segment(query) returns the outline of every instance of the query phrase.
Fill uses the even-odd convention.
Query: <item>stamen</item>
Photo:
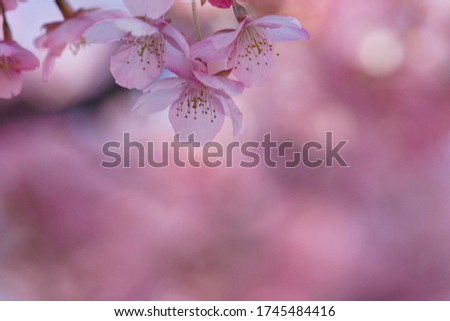
[[[151,66],[153,62],[156,58],[156,64],[157,68],[162,68],[165,62],[164,59],[164,55],[165,51],[164,46],[164,38],[160,35],[154,35],[150,36],[145,36],[136,38],[131,36],[124,40],[127,44],[136,46],[136,53],[138,60],[142,65],[142,69],[145,71],[147,66]],[[126,62],[129,63],[129,61]]]
[[[7,77],[10,78],[11,76],[11,70],[13,70],[17,71],[18,69],[16,62],[9,57],[3,56],[1,56],[0,59],[0,70],[3,70]]]
[[[89,45],[84,37],[81,37],[78,42],[79,43],[71,44],[69,47],[69,48],[74,55],[78,54],[78,52],[82,49],[83,49],[89,46]]]
[[[267,66],[273,62],[273,47],[263,29],[257,26],[251,26],[243,29],[239,37],[237,45],[238,47],[238,53],[235,65],[235,70],[243,68],[247,71],[250,71],[258,66]]]
[[[200,117],[209,117],[212,124],[217,117],[216,108],[214,104],[214,97],[209,87],[202,85],[199,87],[189,88],[185,93],[179,103],[179,105],[177,108],[177,117],[182,116],[187,119],[191,117],[196,120]]]

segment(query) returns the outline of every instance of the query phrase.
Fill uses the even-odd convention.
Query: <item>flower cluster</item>
[[[18,2],[22,2],[25,0],[0,0],[0,11],[2,18],[2,24],[3,40],[0,40],[0,98],[8,99],[18,95],[22,89],[22,71],[26,71],[35,69],[39,67],[39,60],[30,52],[22,47],[13,40],[6,18],[6,11],[16,9]]]
[[[180,139],[186,139],[193,134],[196,140],[205,143],[213,139],[222,127],[226,116],[232,120],[235,135],[242,131],[243,116],[232,99],[243,92],[246,87],[263,86],[275,64],[274,42],[309,39],[309,35],[296,19],[282,16],[267,16],[254,20],[237,0],[209,0],[210,4],[218,8],[233,9],[237,20],[235,29],[221,30],[202,40],[198,19],[196,0],[191,0],[196,40],[189,39],[172,25],[166,15],[176,0],[122,0],[127,10],[73,9],[66,0],[54,0],[63,15],[63,20],[44,25],[45,33],[35,40],[36,48],[47,50],[47,55],[43,63],[43,77],[46,82],[50,77],[56,60],[68,46],[75,53],[86,44],[115,43],[119,44],[117,52],[111,57],[110,70],[117,84],[125,88],[141,90],[142,94],[134,107],[138,112],[149,114],[169,108],[169,118],[176,133],[180,134]],[[26,0],[0,0],[4,38],[0,43],[0,98],[10,98],[19,94],[22,86],[21,71],[36,69],[40,64],[35,56],[13,41],[6,18],[6,11],[15,9],[18,3]],[[214,71],[209,66],[222,61],[223,70]],[[208,1],[201,0],[202,6]]]

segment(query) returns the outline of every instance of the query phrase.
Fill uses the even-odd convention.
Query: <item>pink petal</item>
[[[18,46],[16,46],[15,47],[14,42],[10,42],[0,41],[0,57],[4,56],[9,57],[18,52]]]
[[[178,78],[168,78],[159,81],[153,84],[152,85],[148,92],[140,96],[137,101],[133,108],[135,110],[140,114],[152,114],[164,110],[170,106],[179,98],[182,93],[182,89],[186,82]]]
[[[206,62],[222,60],[228,58],[229,48],[225,47],[218,49],[213,45],[211,37],[204,40],[196,43],[191,47],[191,55],[194,59],[198,58]]]
[[[4,3],[3,4],[5,11],[7,11],[14,10],[17,6],[19,2],[24,2],[27,0],[0,0]]]
[[[195,138],[195,141],[204,144],[214,139],[223,126],[225,115],[223,107],[220,101],[214,97],[213,100],[213,104],[216,111],[216,118],[212,118],[211,113],[206,114],[198,113],[195,119],[192,113],[188,115],[186,109],[181,112],[177,110],[180,104],[180,100],[177,100],[170,109],[169,114],[169,118],[176,134],[180,134],[180,141],[189,142],[189,136],[194,134]]]
[[[61,46],[74,43],[77,43],[87,29],[90,27],[91,23],[88,19],[70,19],[65,22],[58,25],[58,26],[42,36],[36,39],[35,42],[36,47],[40,49],[48,49],[52,47]]]
[[[244,89],[244,85],[240,82],[229,79],[225,77],[217,76],[210,75],[204,72],[194,71],[195,77],[201,82],[207,86],[223,92],[229,96],[236,96],[242,93]]]
[[[213,44],[215,48],[219,49],[231,46],[236,40],[243,28],[251,23],[252,21],[250,17],[248,17],[238,25],[238,27],[234,30],[224,30],[217,32],[212,36],[211,35],[212,44]]]
[[[43,69],[43,81],[46,82],[50,79],[50,76],[54,68],[55,63],[56,59],[57,58],[61,55],[65,47],[61,46],[62,47],[54,47],[50,49],[45,59],[44,58]]]
[[[208,0],[210,4],[216,7],[221,8],[230,8],[233,2],[231,1],[233,0]]]
[[[241,135],[243,131],[243,116],[237,105],[235,103],[232,98],[227,98],[218,96],[217,98],[220,100],[224,108],[226,116],[230,117],[233,127],[233,131],[235,136]]]
[[[79,10],[73,17],[64,21],[51,23],[44,26],[46,33],[42,36],[38,38],[34,42],[37,48],[42,49],[48,49],[49,51],[44,62],[43,71],[43,75],[44,81],[48,80],[55,63],[55,59],[60,56],[67,45],[77,45],[82,42],[84,33],[92,26],[96,23],[108,19],[114,19],[128,14],[121,10],[95,11],[87,11]]]
[[[93,11],[81,12],[72,18],[64,21],[51,23],[43,26],[47,29],[47,33],[35,40],[35,45],[40,49],[47,49],[54,47],[65,46],[71,44],[77,44],[89,28],[98,22],[105,20],[123,17],[126,13],[120,10],[108,10],[106,11]]]
[[[162,16],[171,8],[175,1],[176,0],[123,0],[124,4],[133,15],[138,16],[146,16],[149,18],[154,19],[158,18]]]
[[[7,72],[0,68],[0,98],[5,99],[9,99],[15,96],[19,95],[22,89],[22,78],[20,73],[15,71],[14,69],[9,69]]]
[[[297,18],[283,16],[273,15],[267,15],[255,20],[250,24],[253,25],[257,25],[264,26],[270,28],[301,28],[301,25]]]
[[[269,36],[270,40],[274,42],[287,41],[306,40],[310,39],[310,36],[308,32],[304,29],[283,28],[279,28],[273,29],[267,28],[265,33]]]
[[[273,16],[266,16],[256,20],[251,25],[257,25],[265,28],[265,33],[269,36],[270,40],[274,42],[283,41],[306,40],[310,37],[307,31],[303,29],[300,23],[297,19],[291,17],[287,17],[279,16],[271,15]]]
[[[160,76],[163,67],[162,58],[152,54],[147,54],[148,50],[142,50],[140,46],[124,44],[116,54],[111,57],[111,72],[115,79],[117,84],[128,89],[137,89],[141,90],[147,87]],[[140,53],[144,51],[144,55]]]
[[[132,18],[121,18],[113,20],[115,25],[118,29],[122,30],[136,37],[144,36],[148,36],[159,32],[158,28],[155,27],[144,21],[140,19]]]
[[[264,86],[267,79],[274,69],[275,63],[272,57],[267,57],[267,61],[259,64],[258,66],[256,62],[251,62],[247,60],[242,60],[241,64],[236,67],[233,71],[233,73],[239,81],[240,81],[248,87],[255,86],[260,87]],[[232,65],[235,65],[236,58],[232,60]]]
[[[34,54],[27,50],[17,45],[17,52],[10,57],[17,63],[19,69],[22,70],[33,70],[39,67],[40,63],[39,61]]]
[[[194,68],[194,63],[189,59],[181,52],[173,47],[167,40],[165,46],[164,58],[165,62],[165,67],[177,75],[183,78],[188,79],[194,79],[192,72]]]
[[[85,32],[84,36],[87,43],[101,43],[105,44],[108,43],[112,43],[119,40],[128,33],[126,31],[117,28],[113,20],[108,20],[97,23],[91,27]]]
[[[166,24],[161,30],[161,32],[164,36],[167,41],[175,48],[183,53],[186,57],[190,57],[190,48],[184,35],[171,25],[170,24]]]
[[[181,78],[176,77],[172,77],[170,78],[165,78],[158,81],[149,86],[146,91],[149,92],[149,91],[166,90],[172,89],[173,90],[179,90],[179,88],[184,87],[188,84],[188,81]]]
[[[275,64],[272,46],[264,29],[258,26],[252,26],[242,30],[242,34],[239,38],[237,45],[230,54],[231,60],[228,61],[228,66],[239,81],[243,82],[247,87],[254,86],[262,87],[273,70]],[[259,39],[257,45],[255,42]]]
[[[108,10],[101,10],[87,11],[83,13],[84,15],[90,19],[94,23],[105,20],[111,19],[122,18],[131,17],[129,13],[123,10],[117,9],[112,9]]]

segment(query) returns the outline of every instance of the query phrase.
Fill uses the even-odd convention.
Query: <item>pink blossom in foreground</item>
[[[208,2],[212,5],[216,7],[223,8],[230,8],[233,2],[233,0],[208,0]]]
[[[307,31],[303,29],[298,20],[290,17],[272,16],[266,16],[256,20],[246,17],[240,24],[236,30],[227,30],[219,32],[201,42],[194,45],[192,49],[193,55],[207,61],[228,59],[228,67],[233,70],[234,75],[247,86],[262,86],[273,69],[275,63],[273,45],[274,42],[282,41],[305,40],[309,39],[309,35]]]
[[[211,5],[215,7],[222,8],[226,9],[231,7],[233,4],[233,0],[208,0],[208,1]],[[238,2],[244,2],[247,0],[241,0]]]
[[[18,45],[15,41],[0,41],[0,98],[8,99],[18,95],[22,89],[22,77],[21,72],[36,69],[39,65],[39,61],[32,53]]]
[[[135,16],[144,16],[151,19],[155,19],[159,18],[165,14],[172,6],[176,0],[123,0],[125,5],[131,13]]]
[[[49,23],[43,26],[45,30],[45,34],[35,40],[36,47],[40,49],[47,49],[48,53],[43,64],[43,75],[44,81],[48,80],[52,71],[53,70],[56,58],[60,56],[67,46],[70,46],[73,52],[76,53],[85,43],[84,34],[89,27],[100,21],[120,17],[125,15],[124,11],[114,10],[103,11],[99,10],[79,10],[71,17],[63,21]]]
[[[144,18],[133,18],[120,18],[101,22],[95,25],[87,31],[85,35],[87,43],[103,43],[120,42],[121,46],[116,54],[111,57],[111,72],[115,79],[117,84],[128,89],[137,89],[142,90],[147,87],[159,77],[164,67],[174,71],[182,56],[188,55],[189,45],[182,34],[164,20],[160,19],[154,21]]]
[[[13,10],[17,7],[20,2],[26,2],[26,0],[0,0],[3,4],[3,9],[4,7],[5,11]]]
[[[180,133],[180,140],[188,141],[190,135],[194,134],[195,141],[204,144],[210,141],[215,137],[222,127],[226,116],[230,117],[233,124],[235,136],[242,131],[242,114],[231,97],[241,94],[244,88],[243,84],[218,75],[210,75],[203,64],[197,63],[190,77],[184,78],[166,78],[155,83],[148,88],[148,92],[142,95],[138,100],[135,107],[140,113],[149,114],[161,111],[169,107],[169,118],[176,133]]]

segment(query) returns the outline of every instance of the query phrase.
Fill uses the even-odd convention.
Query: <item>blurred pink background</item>
[[[0,300],[446,300],[450,299],[450,2],[445,0],[314,1],[298,0],[253,0],[247,5],[254,15],[283,14],[297,17],[313,36],[309,42],[278,44],[278,67],[265,88],[248,90],[236,101],[244,112],[246,132],[238,141],[259,140],[270,130],[275,140],[294,140],[299,146],[310,140],[324,141],[325,131],[333,131],[335,139],[350,140],[342,153],[351,168],[292,169],[259,167],[254,169],[139,168],[106,170],[100,167],[102,145],[109,140],[120,140],[123,132],[130,132],[133,139],[143,142],[171,140],[172,130],[166,113],[143,118],[130,111],[138,93],[116,88],[109,72],[109,57],[114,47],[92,45],[74,57],[69,49],[58,63],[51,82],[42,84],[40,70],[26,75],[23,95],[10,101],[0,101]],[[43,1],[31,0],[10,14],[10,23],[17,40],[29,50],[43,23],[61,19],[51,0],[43,11]],[[231,12],[205,7],[199,10],[204,34],[235,25]],[[180,0],[169,15],[190,37],[191,22],[189,5]],[[121,1],[72,1],[74,6],[121,8]],[[217,140],[226,144],[233,140],[231,125],[228,121]]]

